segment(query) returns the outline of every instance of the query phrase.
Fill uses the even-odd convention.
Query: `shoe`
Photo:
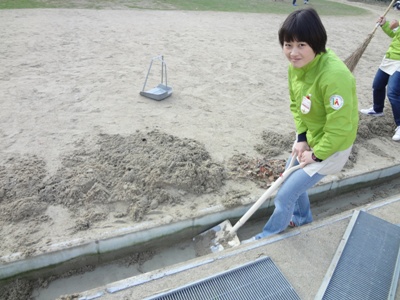
[[[395,131],[395,133],[393,137],[392,136],[392,140],[396,141],[400,141],[400,126],[398,126]]]
[[[288,227],[293,228],[298,226],[292,221],[290,221]]]
[[[308,1],[304,1],[304,4],[308,4]]]
[[[384,116],[384,113],[382,112],[375,112],[372,106],[371,108],[367,109],[362,109],[359,111],[363,114],[373,116],[379,117],[380,116]]]
[[[297,6],[297,4],[293,4],[293,6]]]

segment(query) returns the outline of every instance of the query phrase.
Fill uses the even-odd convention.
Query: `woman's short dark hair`
[[[326,51],[327,34],[325,29],[319,16],[316,11],[312,8],[305,8],[293,12],[286,18],[278,32],[280,44],[282,48],[285,42],[291,42],[295,41],[300,42],[305,42],[313,49],[316,54],[319,54]]]

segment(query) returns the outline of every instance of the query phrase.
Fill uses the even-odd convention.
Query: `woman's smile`
[[[300,68],[306,65],[312,61],[315,57],[315,53],[313,49],[306,43],[304,42],[293,41],[291,42],[285,42],[283,46],[283,51],[285,55],[291,64],[296,68]]]

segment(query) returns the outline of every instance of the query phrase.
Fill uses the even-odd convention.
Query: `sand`
[[[78,239],[84,241],[120,228],[144,224],[161,225],[196,216],[196,211],[220,204],[228,208],[253,202],[280,174],[294,138],[294,126],[288,105],[287,78],[287,63],[277,42],[277,30],[286,15],[171,11],[121,10],[85,10],[42,9],[38,10],[0,10],[0,92],[2,99],[0,114],[0,229],[0,263],[48,252],[52,245]],[[358,137],[350,160],[342,172],[325,178],[322,183],[363,173],[400,163],[397,143],[391,140],[395,126],[388,101],[384,118],[361,117]],[[328,33],[328,44],[343,60],[361,45],[373,28],[382,7],[364,5],[372,12],[364,16],[342,17],[321,17]],[[371,106],[371,81],[391,39],[378,29],[355,71],[360,108]],[[163,54],[167,67],[168,83],[173,89],[173,96],[161,101],[151,100],[140,95],[151,58]],[[148,83],[149,89],[160,82],[160,64],[154,63]],[[389,18],[396,16],[394,12],[389,12]]]

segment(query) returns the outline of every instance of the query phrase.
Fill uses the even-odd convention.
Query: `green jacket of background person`
[[[392,38],[392,41],[385,55],[388,59],[396,60],[400,60],[400,30],[392,30],[390,27],[390,22],[386,21],[384,25],[382,25],[382,29],[388,36]]]

